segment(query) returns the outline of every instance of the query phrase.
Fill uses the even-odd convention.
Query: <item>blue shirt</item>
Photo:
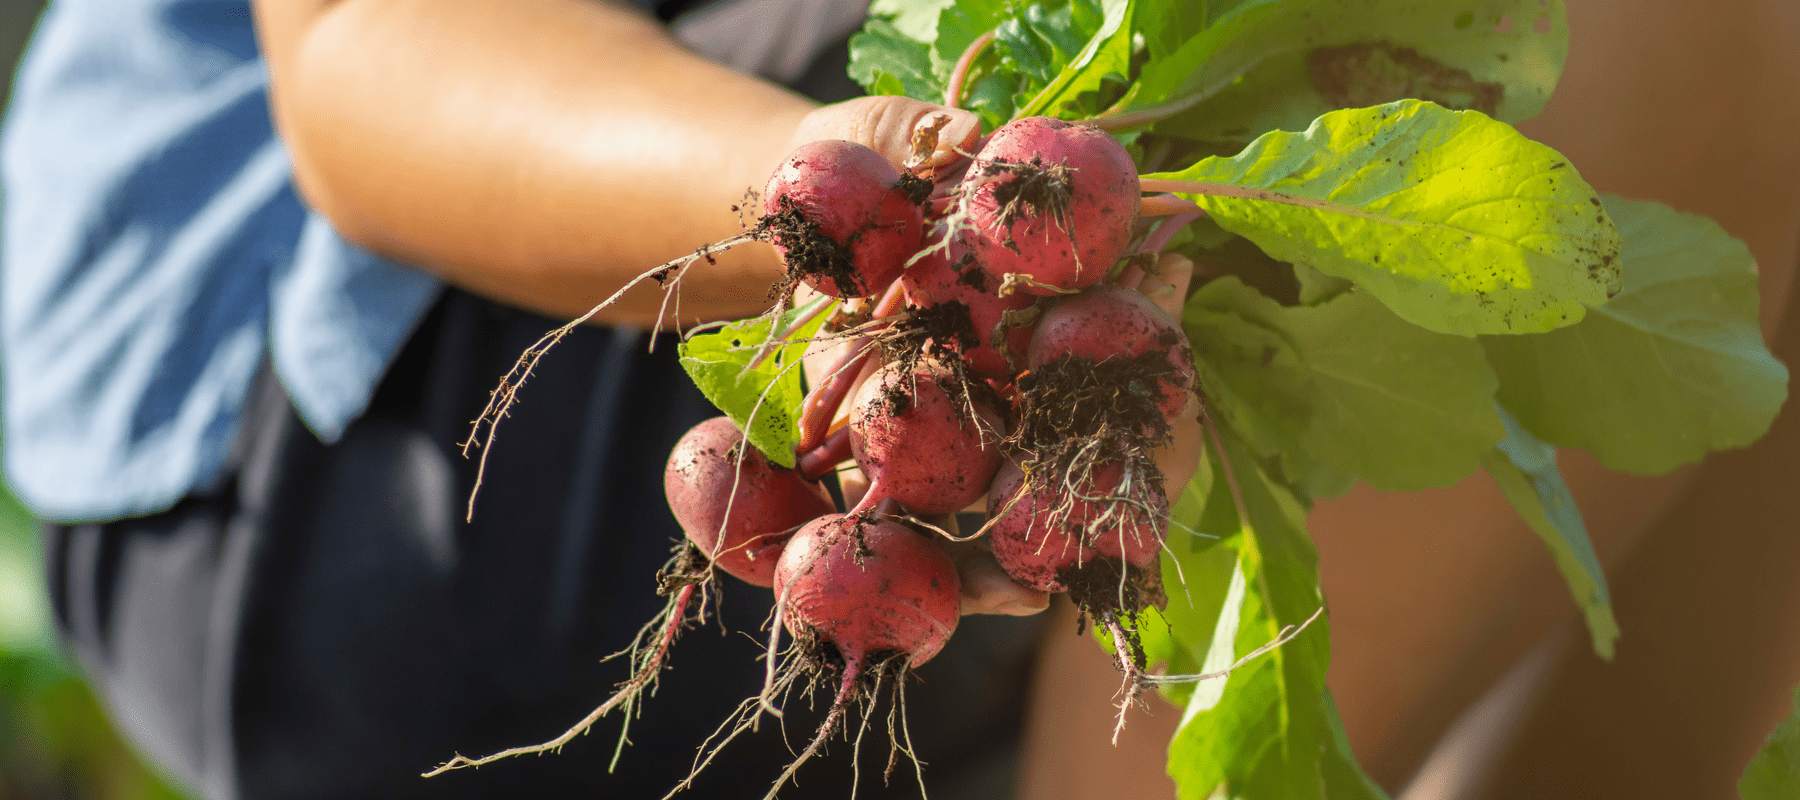
[[[14,490],[38,515],[61,521],[105,519],[157,511],[222,477],[251,381],[267,356],[303,420],[328,442],[362,411],[385,368],[442,287],[434,277],[357,248],[303,206],[295,193],[287,154],[273,132],[267,101],[268,74],[257,50],[247,2],[224,0],[66,0],[49,8],[21,67],[0,148],[4,201],[0,246],[0,366],[4,367],[5,470]]]
[[[301,204],[293,185],[288,157],[274,132],[267,104],[268,81],[246,0],[58,0],[48,9],[21,66],[0,147],[0,351],[6,475],[21,498],[45,519],[71,523],[156,512],[223,477],[251,382],[267,357],[301,417],[322,440],[334,441],[365,408],[385,369],[442,289],[438,279],[355,246]],[[671,33],[690,47],[733,67],[819,95],[841,92],[829,75],[809,73],[816,54],[859,27],[867,6],[860,0],[633,0],[665,17],[684,11]]]

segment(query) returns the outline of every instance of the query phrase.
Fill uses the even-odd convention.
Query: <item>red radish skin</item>
[[[816,232],[829,241],[822,242],[791,225],[776,225],[772,241],[803,282],[831,297],[865,297],[886,288],[901,274],[907,262],[921,245],[923,211],[902,186],[902,173],[876,151],[855,142],[825,139],[800,146],[776,170],[765,188],[763,214],[778,220],[785,209],[797,210],[802,218],[817,225]]]
[[[1081,541],[1079,520],[1091,509],[1086,502],[1074,499],[1067,521],[1052,520],[1052,510],[1059,505],[1061,494],[1049,487],[1036,487],[1020,496],[1026,485],[1024,473],[1014,461],[1006,460],[999,469],[988,494],[988,512],[991,519],[990,542],[995,557],[1004,571],[1020,585],[1040,591],[1063,592],[1070,588],[1058,578],[1064,572],[1090,563],[1099,557],[1099,550]]]
[[[1144,496],[1112,501],[1111,517],[1089,526],[1086,536],[1100,556],[1120,560],[1133,567],[1148,568],[1155,564],[1165,541],[1169,516],[1169,505],[1165,491],[1137,493]],[[1096,466],[1091,472],[1092,497],[1106,497],[1116,492],[1123,477],[1124,467],[1116,462]],[[1086,502],[1089,520],[1096,520],[1103,515],[1107,501]]]
[[[965,305],[977,341],[974,346],[961,348],[960,354],[973,372],[982,377],[1000,380],[1008,379],[1022,368],[1032,332],[1028,324],[1001,329],[1000,348],[995,347],[994,335],[1008,312],[1020,312],[1033,306],[1034,296],[1018,292],[1002,297],[997,292],[998,286],[975,262],[967,247],[954,241],[944,250],[927,254],[900,276],[908,304],[925,309],[952,301]]]
[[[850,417],[852,455],[870,480],[870,488],[859,507],[865,508],[882,499],[893,499],[913,514],[941,514],[957,512],[981,498],[1001,461],[997,443],[1004,429],[999,415],[981,401],[965,404],[945,390],[946,374],[927,366],[911,371],[892,363],[878,371],[857,390]]]
[[[1099,282],[1122,256],[1130,238],[1140,202],[1140,188],[1135,164],[1123,146],[1099,129],[1044,117],[1029,117],[1000,126],[977,155],[963,184],[967,211],[975,229],[969,243],[982,267],[998,282],[1009,273],[1020,273],[1045,286],[1025,286],[1022,291],[1045,296],[1087,287]],[[1035,188],[1054,185],[1048,192]]]
[[[689,539],[721,569],[754,585],[772,587],[775,567],[785,541],[798,526],[836,510],[823,488],[795,471],[773,464],[746,440],[729,417],[715,417],[692,428],[676,445],[665,468],[664,487],[670,507]],[[736,455],[744,450],[740,468]],[[721,544],[719,536],[722,527],[725,535]]]
[[[828,651],[811,653],[812,661],[834,649],[842,664],[842,674],[830,708],[811,742],[782,773],[767,796],[772,799],[805,761],[818,752],[837,728],[870,675],[877,686],[885,675],[894,674],[897,683],[905,680],[905,671],[931,660],[946,644],[959,621],[961,584],[953,561],[928,538],[902,525],[873,514],[829,515],[806,525],[789,541],[776,570],[777,601],[783,625],[799,641]]]
[[[1173,423],[1188,404],[1188,394],[1196,378],[1191,348],[1179,323],[1140,292],[1108,284],[1100,286],[1056,303],[1039,318],[1028,349],[1029,366],[1038,367],[1068,353],[1098,362],[1111,358],[1133,359],[1153,350],[1166,352],[1174,374],[1160,379],[1158,407],[1166,419]]]
[[[939,652],[955,630],[959,617],[961,585],[954,563],[932,540],[898,523],[876,516],[833,514],[810,522],[790,539],[775,570],[775,582],[787,630],[797,638],[812,634],[837,648],[847,669],[868,667],[868,658],[886,653],[903,654],[911,667],[923,664]]]

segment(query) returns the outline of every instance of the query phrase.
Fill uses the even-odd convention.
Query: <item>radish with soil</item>
[[[961,585],[954,563],[929,538],[877,513],[826,516],[804,527],[789,543],[777,567],[775,576],[781,620],[802,649],[802,668],[826,672],[842,670],[832,705],[810,744],[784,772],[769,794],[770,798],[829,738],[858,694],[873,695],[883,679],[892,675],[897,687],[909,670],[933,658],[946,644],[958,623]]]
[[[1046,117],[1028,117],[999,127],[976,157],[963,184],[963,204],[974,229],[968,243],[981,267],[998,283],[1004,284],[1013,273],[1026,279],[1020,290],[1040,296],[1083,289],[1102,280],[1124,254],[1140,202],[1138,171],[1128,152],[1103,130]]]
[[[763,693],[741,708],[700,755],[696,775],[729,739],[753,726],[803,676],[837,675],[833,704],[814,738],[784,773],[777,789],[840,727],[851,704],[893,676],[897,693],[907,670],[937,654],[954,629],[962,600],[957,567],[931,537],[896,521],[959,512],[990,490],[996,559],[1015,580],[1034,589],[1072,592],[1085,614],[1127,642],[1129,617],[1162,600],[1156,562],[1169,510],[1151,451],[1167,438],[1170,422],[1160,406],[1186,398],[1194,378],[1180,330],[1134,292],[1097,284],[1112,268],[1129,240],[1137,206],[1135,169],[1116,141],[1095,129],[1036,118],[1002,128],[945,203],[924,204],[932,184],[896,169],[872,150],[846,142],[816,142],[797,149],[769,181],[764,220],[738,240],[769,240],[784,252],[790,269],[778,295],[802,281],[833,297],[883,299],[842,303],[815,341],[849,340],[848,352],[800,404],[794,471],[773,465],[727,417],[704,422],[678,444],[665,467],[665,493],[691,544],[663,580],[670,605],[641,635],[633,678],[582,723],[552,742],[474,761],[460,757],[439,770],[558,747],[608,710],[630,704],[653,683],[713,566],[778,593]],[[850,514],[840,514],[815,482],[849,457],[870,477],[870,489]],[[496,419],[547,344],[540,343],[496,394]],[[682,272],[714,249],[653,272],[673,291]],[[1141,683],[1141,663],[1122,659],[1129,694]],[[789,337],[804,324],[786,320],[768,329]],[[783,655],[776,646],[783,628],[796,640]],[[1003,444],[1019,461],[1001,469]],[[1054,303],[1037,295],[1072,293],[1091,289]],[[847,424],[831,426],[848,400]]]
[[[1030,311],[1036,298],[1023,292],[999,295],[998,286],[978,264],[967,247],[954,240],[944,248],[926,253],[900,277],[909,306],[926,311],[942,308],[949,312],[933,316],[945,330],[934,331],[932,355],[957,353],[971,371],[982,378],[1007,379],[1023,369],[1025,353],[1032,335]]]
[[[927,515],[953,513],[970,505],[983,495],[1000,461],[998,443],[1004,430],[1000,417],[986,401],[970,397],[968,387],[959,384],[952,372],[926,364],[912,369],[903,364],[889,364],[865,382],[854,397],[850,428],[850,443],[855,460],[870,480],[870,487],[859,507],[865,508],[882,499],[894,499],[908,512]]]
[[[794,470],[782,468],[746,442],[740,429],[727,417],[717,417],[698,424],[679,440],[668,459],[664,475],[665,497],[687,537],[713,564],[744,581],[763,587],[772,586],[775,564],[784,543],[802,525],[836,509],[822,487]]]
[[[771,177],[764,194],[764,221],[791,274],[819,292],[838,298],[865,297],[882,291],[898,277],[921,243],[921,206],[931,189],[930,182],[902,173],[876,151],[860,144],[838,140],[823,140],[802,145],[787,158]]]

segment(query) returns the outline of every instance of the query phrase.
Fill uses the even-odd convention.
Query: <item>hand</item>
[[[979,119],[971,112],[898,96],[874,96],[859,98],[818,108],[802,119],[789,142],[789,150],[812,141],[839,139],[860,143],[880,153],[898,166],[909,156],[912,133],[920,122],[936,114],[948,114],[952,120],[940,131],[938,145],[930,162],[933,169],[949,167],[975,150],[981,131]]]
[[[917,124],[935,113],[949,114],[953,119],[942,131],[931,165],[939,169],[952,166],[975,149],[982,133],[977,118],[968,112],[899,97],[867,97],[817,109],[801,121],[790,143],[794,146],[823,139],[846,139],[872,147],[898,166],[910,155],[911,134]],[[994,559],[986,537],[966,542],[939,541],[957,565],[963,586],[962,614],[1031,615],[1046,609],[1049,595],[1014,584]],[[1173,430],[1173,442],[1157,451],[1156,460],[1163,472],[1171,506],[1194,473],[1201,450],[1200,404],[1190,391],[1189,403]],[[1120,276],[1119,284],[1142,292],[1175,318],[1179,318],[1194,264],[1181,255],[1164,255],[1151,273],[1133,266]],[[848,345],[834,345],[808,353],[806,367],[809,379],[815,386]],[[853,466],[838,472],[847,502],[853,505],[867,489],[867,481]],[[953,517],[939,517],[928,521],[953,534],[957,532]],[[810,299],[810,293],[802,286],[799,303]],[[832,427],[843,424],[844,408]]]

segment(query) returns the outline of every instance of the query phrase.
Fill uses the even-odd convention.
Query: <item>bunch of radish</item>
[[[1137,168],[1123,146],[1096,128],[1035,116],[996,129],[962,171],[937,176],[917,157],[902,170],[868,147],[844,141],[818,141],[798,148],[774,173],[762,197],[763,218],[749,236],[773,242],[788,264],[787,290],[801,284],[829,297],[836,361],[820,373],[802,407],[794,470],[770,462],[726,416],[701,423],[677,444],[665,468],[665,494],[691,545],[663,580],[671,605],[639,649],[637,674],[604,706],[558,741],[499,755],[557,747],[604,712],[635,699],[661,669],[676,631],[705,605],[696,600],[715,568],[776,593],[777,616],[770,633],[768,684],[755,709],[775,710],[774,698],[801,673],[835,681],[834,702],[812,743],[783,776],[784,781],[837,729],[850,705],[938,653],[957,627],[962,590],[956,566],[939,545],[948,540],[983,540],[1012,580],[1035,591],[1068,592],[1085,618],[1110,630],[1132,689],[1144,666],[1130,631],[1133,615],[1163,602],[1158,561],[1170,505],[1154,455],[1182,415],[1196,415],[1193,359],[1179,323],[1141,294],[1108,281],[1134,257],[1152,265],[1155,252],[1129,253],[1143,238]],[[840,511],[820,481],[853,466],[866,476],[868,490]],[[988,524],[962,536],[946,516],[978,505],[985,496]],[[776,653],[784,630],[793,641],[784,659]]]

